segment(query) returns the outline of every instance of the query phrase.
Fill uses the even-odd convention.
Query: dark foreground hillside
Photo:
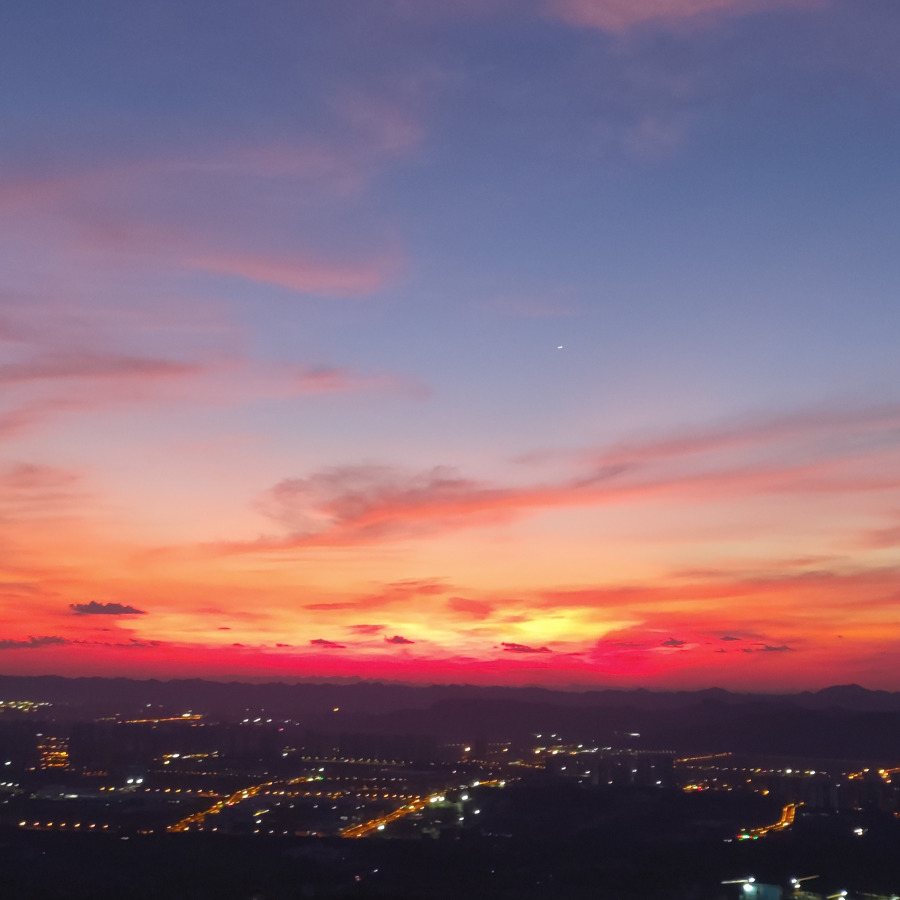
[[[624,898],[711,900],[725,896],[721,881],[753,873],[761,880],[785,884],[791,876],[816,874],[818,891],[835,892],[843,886],[858,891],[889,893],[900,884],[900,858],[894,851],[900,840],[900,826],[887,819],[860,839],[833,823],[821,826],[811,819],[788,832],[758,841],[686,840],[640,840],[631,828],[618,839],[610,828],[553,838],[544,831],[539,838],[470,837],[462,840],[325,840],[290,838],[228,838],[204,834],[141,836],[125,839],[102,836],[8,831],[0,836],[0,897],[21,900],[279,900],[378,898],[385,900],[441,900],[464,897],[476,900]]]

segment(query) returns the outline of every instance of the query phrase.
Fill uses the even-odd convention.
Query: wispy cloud
[[[347,626],[345,627],[350,631],[358,634],[367,635],[378,634],[384,630],[386,626],[379,624],[356,624]]]
[[[816,494],[875,492],[900,487],[900,474],[886,463],[898,454],[895,424],[900,421],[900,408],[892,407],[826,414],[806,414],[638,443],[618,445],[572,456],[580,471],[565,480],[521,485],[492,484],[468,478],[451,467],[439,466],[416,473],[385,465],[348,465],[321,470],[303,478],[284,479],[262,495],[258,507],[290,534],[222,548],[236,551],[269,550],[304,545],[338,545],[377,542],[399,537],[423,536],[466,527],[497,524],[544,510],[670,501],[701,503],[752,494]],[[868,464],[859,442],[864,435],[870,444],[869,457],[882,462],[878,467]]]
[[[300,293],[358,297],[370,295],[383,286],[393,277],[400,267],[399,261],[393,256],[374,261],[341,264],[312,259],[305,259],[300,255],[292,257],[278,257],[230,253],[196,257],[187,261],[190,266],[214,274],[231,276],[276,286]]]
[[[346,645],[341,644],[337,642],[321,638],[310,639],[311,646],[327,649],[345,649]]]
[[[650,22],[704,21],[714,16],[725,14],[739,15],[770,8],[789,6],[807,6],[822,5],[816,0],[546,0],[545,9],[548,15],[573,26],[598,29],[609,32],[621,32],[638,25]]]
[[[35,649],[50,646],[58,646],[72,643],[72,641],[60,636],[33,636],[26,639],[0,639],[0,650],[29,649]]]
[[[0,383],[11,385],[32,381],[40,381],[78,379],[112,379],[116,381],[125,378],[179,377],[200,371],[201,366],[169,360],[125,356],[90,352],[63,354],[48,354],[20,363],[8,363],[0,365]]]
[[[536,653],[547,653],[551,652],[548,647],[544,646],[537,647],[513,642],[502,642],[501,646],[504,652],[529,654]]]
[[[0,517],[20,520],[58,516],[64,513],[73,514],[80,512],[89,496],[83,484],[82,474],[77,471],[30,463],[18,463],[0,471]]]
[[[446,606],[449,611],[456,613],[460,613],[477,620],[483,620],[489,618],[496,608],[496,604],[485,600],[461,597],[452,597],[447,600]]]
[[[258,361],[235,350],[221,351],[185,346],[181,358],[112,352],[104,347],[115,342],[114,333],[93,335],[88,325],[97,314],[85,313],[86,322],[72,327],[29,328],[11,355],[20,359],[0,364],[0,383],[5,389],[0,405],[0,439],[10,439],[65,416],[120,406],[158,402],[182,405],[239,405],[265,399],[288,399],[327,394],[378,393],[422,401],[429,394],[421,382],[386,372],[366,373],[344,366],[303,362],[273,363]],[[153,327],[139,319],[128,324],[127,333]],[[185,324],[186,336],[195,331],[196,321],[188,315]],[[19,308],[13,318],[23,318]]]

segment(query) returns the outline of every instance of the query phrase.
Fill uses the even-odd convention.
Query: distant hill
[[[73,719],[115,715],[138,717],[202,712],[214,718],[239,719],[249,715],[291,718],[311,730],[328,733],[429,734],[442,741],[504,740],[527,741],[535,734],[554,733],[567,740],[654,749],[800,754],[813,757],[900,758],[900,694],[845,685],[791,695],[737,694],[717,688],[675,692],[628,690],[557,691],[534,687],[483,687],[463,685],[416,686],[377,682],[331,683],[316,682],[256,684],[185,679],[168,681],[127,679],[0,676],[0,698],[47,701],[54,704],[53,716]]]
[[[505,687],[462,685],[418,685],[372,681],[315,681],[254,683],[237,681],[225,682],[199,679],[145,680],[122,678],[0,675],[0,698],[41,700],[75,707],[119,704],[135,709],[148,703],[172,707],[173,712],[192,705],[234,714],[244,708],[270,708],[274,711],[326,712],[337,706],[348,712],[380,713],[403,709],[426,709],[443,700],[496,700],[543,704],[571,708],[600,707],[626,707],[649,710],[680,709],[708,701],[730,706],[748,704],[778,704],[811,709],[835,708],[856,711],[900,711],[900,693],[866,689],[856,684],[831,686],[818,691],[793,694],[759,694],[735,693],[716,687],[694,691],[654,691],[642,688],[627,689],[559,690],[533,686]]]

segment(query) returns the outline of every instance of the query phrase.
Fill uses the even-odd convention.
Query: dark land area
[[[0,677],[0,897],[42,900],[213,900],[293,900],[297,898],[588,898],[756,898],[895,897],[900,883],[900,695],[846,686],[792,696],[742,695],[719,690],[671,693],[639,691],[560,692],[533,688],[422,687],[372,683],[243,684],[214,682]]]

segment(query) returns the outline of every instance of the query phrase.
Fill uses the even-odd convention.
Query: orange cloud
[[[476,619],[487,619],[494,611],[495,605],[486,601],[461,597],[452,597],[447,602],[447,607],[450,611],[461,613]]]

